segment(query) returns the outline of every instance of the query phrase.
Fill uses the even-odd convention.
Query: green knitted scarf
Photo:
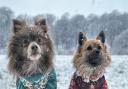
[[[47,73],[45,75],[39,74],[35,74],[30,76],[18,77],[16,83],[16,89],[57,89],[57,85],[56,74],[54,69],[51,70]]]

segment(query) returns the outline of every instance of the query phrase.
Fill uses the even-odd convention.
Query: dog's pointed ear
[[[46,19],[42,18],[42,19],[37,20],[39,21],[35,21],[35,25],[40,26],[42,29],[42,31],[43,29],[46,34],[47,30],[47,24]]]
[[[26,25],[25,21],[23,19],[22,21],[17,19],[13,19],[13,32],[16,33],[20,31],[21,29],[22,31],[22,27]]]
[[[87,40],[87,39],[84,33],[83,32],[79,32],[79,36],[78,40],[79,46],[83,45],[83,42]]]
[[[101,31],[97,37],[96,38],[96,39],[102,41],[100,42],[105,43],[105,35],[104,31]]]

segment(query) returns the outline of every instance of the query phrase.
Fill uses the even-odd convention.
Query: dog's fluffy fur
[[[111,60],[111,59],[108,52],[107,51],[107,46],[105,44],[105,35],[103,31],[96,37],[96,39],[91,40],[87,40],[87,38],[84,33],[80,32],[79,37],[79,46],[73,59],[73,63],[76,70],[77,71],[82,75],[84,76],[84,75],[89,77],[89,76],[93,75],[97,75],[100,72],[104,71],[106,67],[110,64]],[[92,52],[96,49],[97,51],[98,49],[100,53],[98,57],[99,59],[98,64],[96,66],[92,66],[89,62],[89,60],[90,60],[94,59],[95,61],[95,54]]]
[[[8,49],[8,55],[9,61],[8,66],[10,73],[11,73],[15,76],[19,76],[30,75],[38,73],[42,73],[42,74],[46,72],[50,67],[54,67],[53,66],[52,60],[54,55],[53,49],[53,46],[51,38],[49,36],[47,31],[48,29],[46,22],[46,20],[42,18],[39,19],[39,18],[35,20],[35,24],[32,26],[26,24],[25,20],[16,18],[18,19],[16,19],[13,20],[13,27],[12,29],[13,33],[9,42]],[[32,55],[32,53],[34,53],[32,49],[31,49],[33,45],[36,45],[37,49],[36,51],[36,55]]]

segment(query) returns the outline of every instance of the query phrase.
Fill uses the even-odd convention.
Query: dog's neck
[[[104,70],[102,71],[101,71],[98,73],[94,75],[93,74],[89,76],[88,76],[85,74],[81,74],[81,72],[77,71],[76,72],[76,76],[81,76],[84,82],[88,82],[87,83],[91,81],[96,81],[104,75],[105,70]]]

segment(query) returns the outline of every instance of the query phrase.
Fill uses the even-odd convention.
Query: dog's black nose
[[[35,45],[34,45],[30,48],[35,51],[39,48]]]
[[[101,52],[98,50],[96,50],[96,54],[99,54]]]
[[[97,49],[93,51],[94,53],[94,54],[98,55],[100,52],[101,51]]]

